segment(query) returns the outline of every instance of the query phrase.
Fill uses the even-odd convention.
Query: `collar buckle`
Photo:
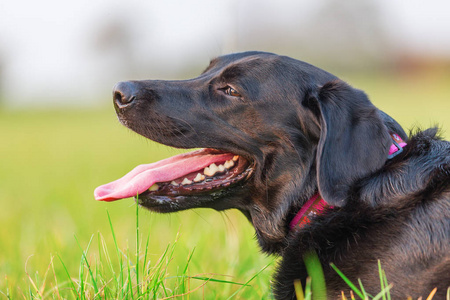
[[[388,157],[386,158],[390,159],[394,158],[394,157],[403,152],[403,147],[407,145],[406,144],[400,137],[400,136],[395,133],[390,133],[393,144],[391,146]]]
[[[403,152],[403,147],[398,143],[397,142],[394,138],[393,141],[393,143],[397,149],[396,151],[391,154],[389,154],[387,158],[390,159],[394,158],[394,157]]]

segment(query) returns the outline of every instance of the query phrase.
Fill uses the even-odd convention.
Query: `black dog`
[[[331,74],[303,62],[269,53],[249,52],[218,57],[198,78],[182,81],[133,81],[116,84],[114,95],[114,104],[120,121],[126,126],[149,139],[178,148],[206,148],[148,165],[139,166],[121,179],[98,188],[95,192],[96,199],[109,201],[138,195],[140,205],[157,212],[171,212],[198,207],[209,207],[218,210],[237,208],[248,218],[255,228],[258,241],[264,252],[283,256],[275,278],[274,293],[277,299],[294,299],[294,279],[305,281],[307,275],[302,256],[311,249],[316,252],[323,266],[328,296],[333,299],[349,288],[330,266],[332,262],[355,283],[360,278],[367,292],[375,295],[380,289],[377,261],[381,260],[389,282],[393,284],[391,295],[394,299],[425,296],[437,287],[436,299],[443,299],[450,282],[450,143],[440,139],[435,128],[420,132],[408,138],[398,123],[372,105],[364,93],[351,87]]]

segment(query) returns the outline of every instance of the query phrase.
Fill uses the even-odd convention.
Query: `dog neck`
[[[331,206],[322,198],[322,196],[318,193],[313,196],[303,205],[299,211],[291,221],[289,226],[291,231],[295,229],[300,229],[304,227],[311,222],[311,218],[316,215],[320,215],[328,210],[334,208]],[[389,150],[389,154],[387,158],[392,159],[403,151],[403,147],[404,147],[408,144],[403,141],[399,135],[395,133],[391,133],[390,135],[393,142]]]

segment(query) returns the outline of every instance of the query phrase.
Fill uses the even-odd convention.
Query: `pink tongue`
[[[203,149],[196,151],[178,155],[151,164],[141,165],[135,168],[123,177],[110,183],[97,187],[94,192],[95,199],[102,201],[112,201],[135,196],[144,192],[155,183],[171,181],[196,171],[201,170],[213,163],[221,163],[233,158],[233,154],[229,153],[214,154],[208,153]]]

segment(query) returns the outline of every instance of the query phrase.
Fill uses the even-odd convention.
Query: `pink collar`
[[[393,143],[390,147],[388,158],[389,159],[391,159],[402,152],[403,152],[403,147],[404,147],[408,144],[402,140],[400,136],[395,133],[391,133],[390,135],[392,139]]]
[[[310,218],[317,214],[322,214],[326,210],[333,207],[328,205],[328,203],[321,197],[319,193],[317,193],[306,202],[290,223],[290,230],[293,230],[295,227],[302,228],[307,224],[310,223]]]
[[[313,196],[302,206],[300,210],[289,224],[290,230],[292,230],[297,227],[302,229],[306,224],[310,223],[313,216],[323,214],[326,210],[334,208],[332,206],[328,205],[328,203],[323,199],[319,193],[318,193]],[[388,159],[391,159],[403,151],[403,147],[404,147],[408,144],[402,140],[400,136],[395,133],[390,133],[393,143],[390,148],[389,152]]]

